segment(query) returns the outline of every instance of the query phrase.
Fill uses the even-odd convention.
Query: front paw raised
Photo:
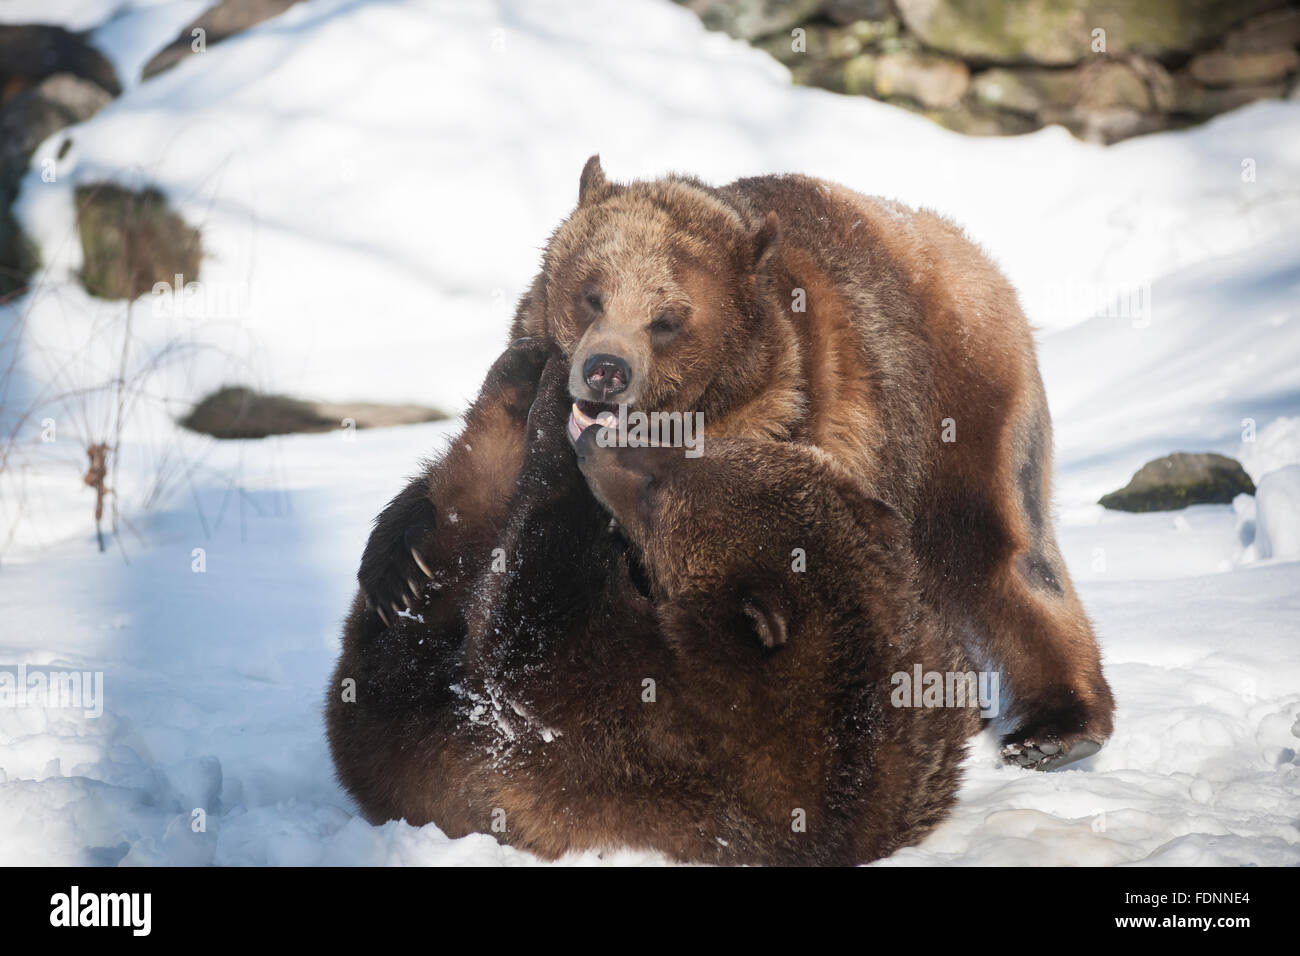
[[[435,529],[435,515],[431,504],[426,516],[412,518],[408,523],[395,523],[389,530],[379,526],[367,546],[358,575],[358,579],[368,607],[376,612],[385,626],[391,627],[404,612],[413,609],[421,599],[427,587],[434,587],[432,566],[427,556],[431,553]]]
[[[502,407],[513,420],[521,423],[525,421],[536,396],[541,375],[548,359],[559,350],[551,340],[539,337],[524,337],[512,341],[487,372],[476,407]]]

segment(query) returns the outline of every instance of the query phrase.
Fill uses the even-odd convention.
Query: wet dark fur
[[[564,362],[558,358],[549,369],[526,431],[531,438],[500,545],[508,557],[504,572],[485,571],[468,596],[465,624],[439,616],[372,633],[359,603],[350,621],[328,706],[330,736],[341,779],[375,822],[401,815],[414,824],[434,822],[452,837],[481,831],[550,858],[569,851],[626,846],[659,850],[678,860],[725,863],[852,863],[869,861],[919,839],[943,817],[955,794],[960,756],[976,722],[969,708],[901,709],[890,706],[891,675],[919,663],[929,670],[968,670],[955,641],[941,634],[918,598],[905,526],[893,509],[872,498],[823,454],[796,446],[720,439],[697,461],[668,449],[599,449],[588,439],[581,444],[583,476],[565,436]],[[357,678],[357,702],[343,704],[337,689],[347,675]],[[616,532],[588,488],[589,480],[627,533]],[[807,571],[791,570],[792,549],[807,550]],[[416,604],[416,614],[436,613],[439,595]]]

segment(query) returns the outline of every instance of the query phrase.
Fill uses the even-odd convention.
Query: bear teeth
[[[568,429],[571,440],[576,441],[587,428],[593,425],[600,425],[606,427],[611,427],[617,424],[617,415],[609,410],[602,410],[594,418],[584,413],[576,402],[572,405],[570,418],[568,424]]]

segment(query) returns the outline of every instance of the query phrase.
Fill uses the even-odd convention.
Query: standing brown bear
[[[920,839],[943,817],[955,797],[961,757],[977,723],[972,695],[955,706],[897,707],[896,674],[969,672],[962,651],[919,600],[905,523],[822,451],[791,443],[719,438],[697,459],[672,448],[601,448],[590,428],[573,448],[566,437],[568,363],[556,355],[545,370],[527,426],[527,451],[498,544],[505,559],[464,594],[465,628],[442,617],[442,595],[420,600],[380,635],[368,633],[360,612],[349,624],[327,712],[338,774],[370,819],[435,823],[452,837],[482,831],[545,857],[621,846],[657,850],[681,861],[744,864],[850,864],[870,861]],[[355,680],[355,700],[336,693],[347,679]]]
[[[1050,521],[1051,426],[1030,330],[1011,286],[979,249],[943,218],[800,175],[754,177],[716,188],[684,176],[624,184],[609,182],[594,156],[581,175],[578,208],[551,236],[540,271],[516,312],[512,334],[556,342],[571,361],[570,390],[578,429],[617,404],[641,411],[702,412],[706,436],[777,440],[819,448],[901,513],[919,561],[922,597],[977,658],[999,668],[1012,697],[1003,756],[1024,766],[1046,769],[1094,754],[1112,730],[1113,703],[1091,627],[1060,557]],[[456,518],[486,529],[499,520],[526,437],[506,427],[477,426],[472,411],[464,438],[445,461],[417,479],[380,518],[358,575],[371,608],[389,619],[418,594],[435,556],[453,554]]]

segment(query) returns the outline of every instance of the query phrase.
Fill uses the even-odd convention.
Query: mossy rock
[[[1278,0],[1098,0],[1022,0],[1013,4],[1002,0],[894,0],[905,25],[931,49],[979,62],[1008,64],[1035,63],[1058,66],[1077,63],[1094,55],[1092,30],[1105,29],[1106,54],[1112,57],[1133,54],[1157,56],[1195,50],[1220,37],[1224,31],[1254,14],[1279,6]]]
[[[40,267],[40,258],[35,244],[25,235],[7,207],[0,209],[0,304],[21,293],[28,287],[31,277]]]
[[[676,0],[681,4],[693,10],[709,29],[720,30],[740,39],[752,40],[784,33],[816,16],[821,10],[824,0]]]
[[[969,85],[969,71],[965,63],[959,60],[927,54],[887,53],[876,59],[873,81],[875,93],[882,99],[889,100],[898,97],[910,99],[929,109],[952,109],[960,103]]]
[[[1211,89],[1199,85],[1184,73],[1176,76],[1171,113],[1199,118],[1216,115],[1262,99],[1283,99],[1287,94],[1287,85],[1282,83]]]
[[[0,84],[9,95],[54,74],[70,74],[91,81],[111,96],[120,95],[121,87],[110,61],[94,47],[86,35],[71,32],[61,27],[41,24],[0,24]]]
[[[168,69],[197,52],[194,48],[195,30],[201,30],[206,49],[273,17],[278,16],[300,0],[222,0],[204,11],[199,17],[183,28],[173,41],[155,55],[142,69],[142,78],[148,79]]]
[[[1205,86],[1214,87],[1258,85],[1281,81],[1300,68],[1300,55],[1293,49],[1270,50],[1272,51],[1242,52],[1213,51],[1201,54],[1192,59],[1187,68],[1192,78]]]
[[[242,386],[226,386],[200,401],[180,424],[190,430],[222,439],[254,439],[283,434],[318,433],[346,428],[349,421],[355,428],[377,428],[442,420],[449,417],[440,410],[420,405],[370,403],[317,403],[280,395],[263,393]]]
[[[1015,69],[996,67],[978,73],[972,80],[972,91],[976,102],[985,107],[1032,115],[1047,107],[1067,107],[1075,101],[1079,92],[1079,72],[1073,69],[1059,70],[1037,68]]]
[[[162,193],[152,188],[139,191],[127,190],[111,183],[78,186],[76,193],[79,230],[83,252],[82,283],[89,294],[106,299],[134,299],[152,290],[157,283],[172,284],[178,274],[187,283],[198,279],[201,256],[200,234],[173,212]]]
[[[891,13],[889,0],[825,0],[821,12],[833,22],[844,25],[865,21],[877,21],[887,19]]]
[[[1255,486],[1238,461],[1217,453],[1175,453],[1146,463],[1134,476],[1125,488],[1102,497],[1099,502],[1106,508],[1130,512],[1143,512],[1177,510],[1196,504],[1230,504],[1237,494],[1255,494]]]
[[[94,82],[66,73],[55,73],[28,87],[14,86],[19,91],[0,107],[0,301],[23,292],[40,266],[38,248],[23,232],[10,210],[28,170],[35,149],[58,130],[89,118],[110,101],[112,96]],[[5,48],[0,30],[0,62]],[[62,151],[69,147],[70,140],[66,137],[61,144]]]
[[[921,112],[928,118],[951,131],[973,136],[1001,136],[1020,135],[1037,130],[1041,126],[1033,117],[1004,110],[992,110],[981,107],[978,103],[963,104],[949,110],[926,110]]]

